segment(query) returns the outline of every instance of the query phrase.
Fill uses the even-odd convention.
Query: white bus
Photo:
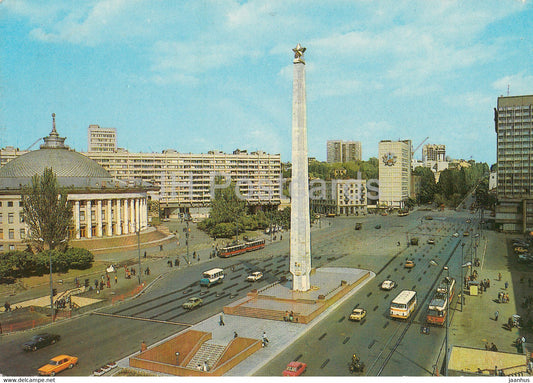
[[[202,273],[202,276],[200,280],[200,285],[209,287],[213,284],[223,283],[222,282],[224,278],[224,273],[223,269],[219,268],[216,268],[209,270]]]
[[[402,290],[392,301],[390,305],[390,317],[395,318],[404,319],[408,319],[415,308],[417,303],[416,292],[408,290]]]

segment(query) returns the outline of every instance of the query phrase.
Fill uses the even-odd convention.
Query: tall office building
[[[90,125],[88,128],[88,152],[113,152],[117,150],[117,137],[115,128],[102,128],[98,125]]]
[[[327,140],[327,163],[342,163],[352,161],[357,161],[362,159],[362,149],[361,142],[357,141]]]
[[[498,97],[497,106],[494,111],[495,129],[497,136],[497,193],[498,203],[496,209],[495,223],[497,228],[507,231],[517,231],[526,232],[533,231],[533,125],[533,95]]]
[[[379,204],[381,207],[402,208],[407,200],[411,195],[411,171],[412,149],[411,140],[396,141],[384,140],[379,143],[378,155],[379,163]]]

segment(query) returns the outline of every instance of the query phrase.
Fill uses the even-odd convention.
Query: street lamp
[[[461,312],[463,311],[464,297],[463,297],[465,285],[464,281],[463,272],[463,261],[464,263],[463,253],[465,244],[463,241],[461,244],[461,280],[460,282],[462,287],[461,290],[460,294],[461,306]]]
[[[139,268],[138,275],[138,280],[139,286],[141,283],[141,273],[142,275],[141,268],[141,259],[140,240],[140,223],[139,226],[136,234],[137,234],[138,255]]]
[[[446,303],[447,307],[446,314],[446,321],[445,328],[446,326],[445,341],[445,360],[444,373],[447,377],[448,367],[448,320],[450,312],[449,297],[450,282],[449,277],[449,270],[448,266],[444,266],[444,270],[448,271],[447,272],[446,287]]]

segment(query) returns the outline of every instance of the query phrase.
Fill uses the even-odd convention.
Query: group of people
[[[485,343],[485,349],[488,351],[498,351],[498,349],[495,344],[491,342],[489,346],[489,343]]]
[[[292,322],[296,320],[295,316],[294,315],[293,311],[287,311],[285,312],[284,321]]]
[[[508,303],[509,301],[509,295],[508,293],[500,292],[498,294],[498,302],[501,303]]]
[[[173,264],[172,260],[168,260],[167,263],[169,267],[173,267],[173,265],[177,267],[181,266],[180,265],[180,261],[178,256],[174,261],[174,262]]]

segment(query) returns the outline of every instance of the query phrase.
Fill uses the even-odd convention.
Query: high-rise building
[[[117,137],[115,128],[102,128],[98,125],[89,125],[88,130],[88,152],[113,152],[117,150]]]
[[[384,140],[379,143],[378,155],[379,161],[379,205],[383,207],[402,208],[409,197],[411,197],[411,171],[412,149],[411,140],[396,141]]]
[[[497,135],[497,203],[495,222],[497,228],[507,231],[515,231],[528,232],[533,230],[533,112],[533,95],[499,97],[497,101],[497,107],[494,112],[495,128]]]
[[[446,161],[446,149],[445,145],[429,144],[425,144],[422,149],[422,158],[423,162],[432,161]]]
[[[360,161],[362,158],[362,149],[361,142],[357,141],[327,140],[327,163],[341,163],[353,161]]]

